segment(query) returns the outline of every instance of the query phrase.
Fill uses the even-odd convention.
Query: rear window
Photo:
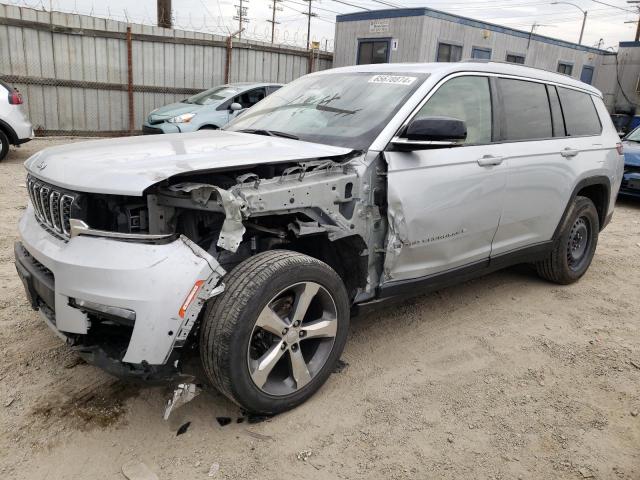
[[[601,133],[602,127],[594,104],[590,95],[585,93],[565,88],[559,87],[558,92],[564,116],[567,135],[572,136],[597,135]]]
[[[544,84],[526,81],[500,78],[499,86],[503,107],[503,119],[502,132],[503,140],[513,141],[522,140],[531,140],[545,138],[549,138],[553,136],[551,115],[546,88]]]

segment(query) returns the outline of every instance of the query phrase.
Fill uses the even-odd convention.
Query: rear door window
[[[498,81],[503,114],[502,123],[502,139],[507,141],[530,140],[549,138],[553,136],[551,112],[545,84],[527,81],[501,78]]]
[[[559,87],[558,92],[563,111],[567,134],[569,136],[600,135],[602,128],[593,100],[589,94],[567,88]]]

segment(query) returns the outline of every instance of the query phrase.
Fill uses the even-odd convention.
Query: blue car
[[[215,87],[194,95],[184,100],[161,107],[152,111],[145,120],[142,127],[143,134],[154,134],[191,132],[203,129],[218,129],[226,124],[246,109],[252,106],[281,87],[281,84],[267,83],[234,83]]]
[[[619,193],[619,195],[640,198],[640,126],[628,134],[623,140],[625,162],[624,169],[624,174]]]

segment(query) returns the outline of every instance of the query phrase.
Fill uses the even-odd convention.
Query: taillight
[[[623,144],[621,143],[617,143],[616,146],[617,151],[619,155],[623,155]]]
[[[24,104],[23,103],[23,98],[21,93],[17,90],[13,90],[13,91],[9,93],[9,104],[16,105]]]

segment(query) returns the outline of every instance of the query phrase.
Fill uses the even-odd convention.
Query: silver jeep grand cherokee
[[[423,292],[518,263],[532,263],[543,278],[563,285],[577,281],[590,266],[600,232],[610,220],[624,168],[620,142],[599,93],[595,88],[562,75],[520,66],[488,63],[364,65],[315,73],[291,82],[220,131],[91,141],[46,149],[26,161],[31,202],[19,225],[21,240],[15,247],[16,265],[31,303],[49,326],[86,360],[115,374],[154,380],[180,377],[187,352],[198,350],[208,380],[234,402],[250,411],[270,414],[292,408],[311,396],[330,375],[345,345],[351,312],[390,297]]]

